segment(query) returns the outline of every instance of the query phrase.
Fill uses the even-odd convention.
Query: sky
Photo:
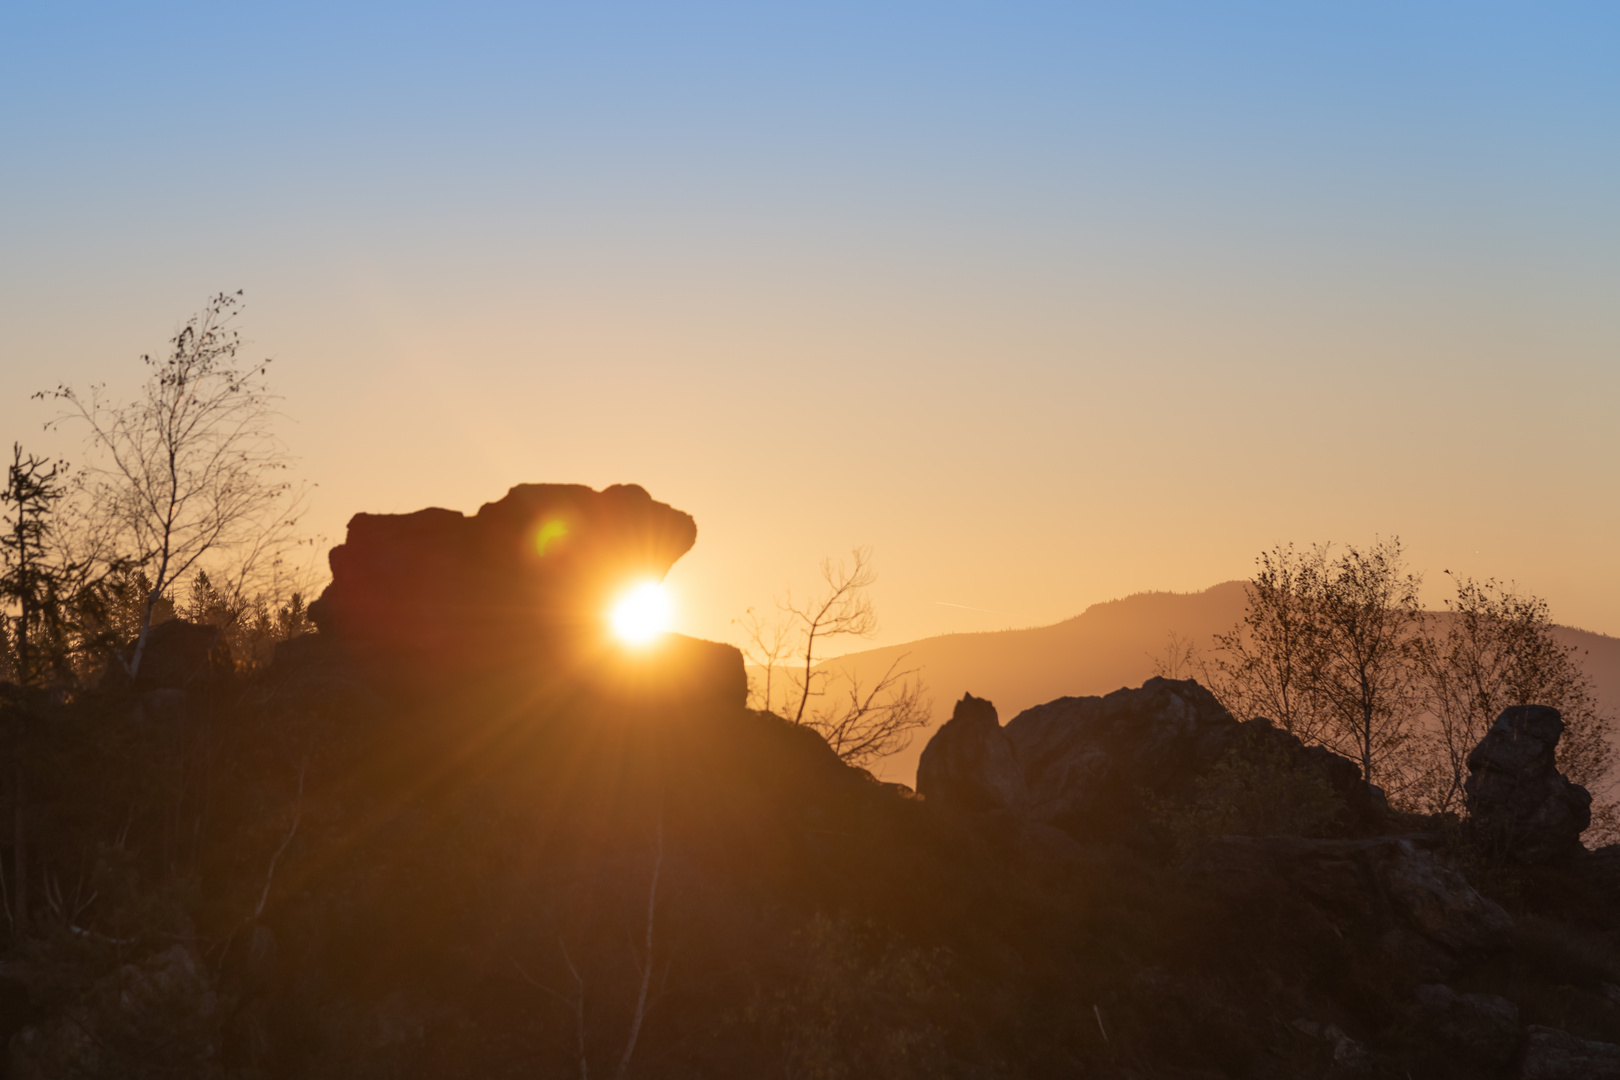
[[[1446,595],[1444,570],[1507,579],[1548,598],[1559,622],[1620,635],[1620,422],[1620,7],[1553,3],[1131,3],[26,4],[0,1],[0,434],[74,459],[73,440],[39,430],[51,411],[28,395],[63,382],[134,392],[140,366],[212,292],[245,290],[244,336],[271,367],[297,472],[317,485],[306,526],[335,543],[349,515],[440,505],[471,512],[518,482],[637,483],[698,519],[699,543],[669,576],[680,630],[735,640],[734,617],[812,587],[822,558],[871,544],[881,642],[1051,622],[1144,589],[1190,591],[1249,574],[1256,553],[1277,544],[1400,536],[1434,603]]]

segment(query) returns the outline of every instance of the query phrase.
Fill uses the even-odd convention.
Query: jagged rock
[[[1417,987],[1414,1004],[1407,1017],[1409,1038],[1423,1049],[1421,1057],[1434,1068],[1448,1074],[1461,1071],[1471,1075],[1487,1074],[1511,1059],[1520,1041],[1518,1008],[1510,1001],[1497,995],[1469,993],[1460,994],[1444,984],[1426,984]]]
[[[1379,801],[1354,764],[1321,748],[1305,748],[1298,739],[1260,719],[1240,724],[1197,682],[1153,678],[1138,689],[1123,689],[1103,697],[1064,698],[1026,710],[1000,729],[992,705],[969,695],[958,706],[955,717],[936,732],[919,761],[918,790],[928,799],[980,810],[1020,810],[1036,821],[1055,825],[1076,836],[1125,836],[1147,825],[1143,794],[1182,796],[1229,751],[1239,747],[1276,753],[1291,768],[1319,777],[1343,805],[1348,818],[1365,820],[1378,814]]]
[[[1147,786],[1159,791],[1181,790],[1225,753],[1236,736],[1237,724],[1208,690],[1193,682],[1153,678],[1137,690],[1123,689],[1103,697],[1064,698],[1026,710],[1009,722],[1005,731],[1025,775],[1032,813],[1039,819],[1073,827],[1137,815],[1137,792]]]
[[[1545,863],[1576,856],[1582,851],[1579,836],[1590,824],[1591,796],[1586,789],[1569,781],[1556,767],[1555,751],[1565,726],[1557,709],[1529,704],[1506,709],[1466,760],[1470,775],[1464,787],[1472,827],[1515,858],[1525,863]]]
[[[1365,1075],[1370,1065],[1369,1055],[1362,1044],[1349,1036],[1336,1025],[1329,1023],[1325,1024],[1302,1018],[1293,1021],[1294,1028],[1309,1037],[1321,1041],[1329,1051],[1331,1066],[1330,1075],[1336,1079]]]
[[[695,543],[696,527],[691,516],[655,501],[638,485],[614,485],[599,492],[581,485],[523,484],[470,517],[438,507],[401,515],[358,514],[350,521],[346,540],[329,554],[333,580],[309,611],[322,633],[336,637],[357,652],[403,659],[416,672],[519,663],[544,657],[555,659],[562,644],[599,641],[614,594],[643,580],[662,580],[671,565]]]
[[[932,738],[919,759],[917,791],[925,800],[975,811],[1023,809],[1027,800],[1021,768],[992,703],[967,693],[955,707],[953,715]]]
[[[220,1075],[218,1060],[220,1011],[208,969],[190,948],[178,944],[138,964],[125,964],[56,1015],[18,1032],[9,1042],[9,1076],[18,1080],[51,1080],[70,1076],[179,1075],[202,1078]]]
[[[1526,1042],[1519,1073],[1520,1080],[1620,1080],[1620,1045],[1581,1039],[1564,1031],[1532,1024],[1527,1030]]]
[[[1314,919],[1324,920],[1329,932],[1341,938],[1350,933],[1381,939],[1402,965],[1419,970],[1458,954],[1493,951],[1506,945],[1513,928],[1512,918],[1498,905],[1478,893],[1441,855],[1418,845],[1411,837],[1322,840],[1280,837],[1223,837],[1209,842],[1191,855],[1181,870],[1187,881],[1237,912],[1261,903],[1303,901]],[[1442,956],[1429,948],[1413,950],[1403,936],[1414,936],[1445,951]]]

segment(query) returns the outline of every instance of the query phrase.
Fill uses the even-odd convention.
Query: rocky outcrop
[[[1443,971],[1452,956],[1497,950],[1506,944],[1514,924],[1503,908],[1478,893],[1447,859],[1406,836],[1324,841],[1277,835],[1273,837],[1225,837],[1209,841],[1193,853],[1182,869],[1183,879],[1235,913],[1252,912],[1270,907],[1297,908],[1296,916],[1286,920],[1300,927],[1318,926],[1339,940],[1358,935],[1377,941],[1403,967],[1421,972],[1426,968]]]
[[[968,694],[955,707],[952,718],[932,738],[919,759],[917,791],[925,799],[974,811],[1007,810],[1022,811],[1028,802],[1023,775],[1011,743],[991,702]]]
[[[1471,826],[1497,848],[1524,863],[1547,863],[1578,856],[1582,850],[1579,837],[1590,823],[1591,796],[1586,789],[1569,781],[1556,767],[1555,751],[1565,726],[1557,709],[1529,704],[1505,709],[1482,741],[1466,758],[1470,773],[1465,788]]]
[[[115,1075],[129,1061],[139,1061],[151,1071],[145,1075],[219,1076],[218,1002],[208,969],[194,951],[183,945],[175,945],[139,964],[125,964],[51,1019],[19,1031],[9,1042],[8,1076],[22,1080],[54,1080],[62,1077]]]
[[[1351,762],[1320,748],[1305,748],[1299,740],[1261,720],[1239,723],[1198,682],[1153,678],[1138,689],[1123,689],[1103,697],[1064,698],[1026,710],[1000,729],[991,703],[968,696],[958,705],[955,717],[936,732],[920,759],[917,791],[930,801],[972,810],[1020,810],[1033,821],[1054,825],[1079,838],[1099,834],[1120,836],[1146,824],[1144,797],[1173,797],[1185,794],[1230,751],[1271,756],[1288,769],[1314,776],[1343,803],[1346,819],[1361,819],[1377,813],[1379,800]]]
[[[1528,1029],[1525,1048],[1519,1073],[1520,1080],[1620,1080],[1620,1045],[1581,1039],[1565,1031],[1532,1024]]]
[[[1464,1070],[1475,1076],[1491,1076],[1503,1063],[1512,1060],[1521,1040],[1518,1009],[1510,1000],[1494,994],[1458,993],[1445,984],[1427,984],[1417,987],[1414,1003],[1406,1018],[1406,1040],[1417,1048],[1419,1058],[1435,1072],[1446,1076]]]
[[[563,649],[583,650],[600,642],[614,595],[640,582],[660,580],[696,540],[696,525],[689,515],[654,500],[638,485],[615,485],[598,492],[582,485],[524,484],[470,516],[437,507],[400,515],[357,514],[349,523],[346,540],[329,553],[332,582],[309,610],[320,631],[358,655],[397,658],[407,673],[454,671],[555,659]]]

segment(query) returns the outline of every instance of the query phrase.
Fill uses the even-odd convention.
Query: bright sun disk
[[[647,582],[636,587],[621,597],[612,609],[610,620],[614,634],[627,644],[638,645],[646,644],[668,629],[672,618],[672,606],[669,596],[660,584]]]

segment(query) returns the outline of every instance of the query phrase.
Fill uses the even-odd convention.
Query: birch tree
[[[1323,548],[1324,571],[1317,605],[1311,666],[1311,692],[1329,712],[1328,746],[1358,761],[1368,782],[1388,785],[1400,779],[1402,758],[1410,749],[1422,702],[1415,653],[1421,613],[1418,592],[1420,577],[1407,571],[1398,538],[1392,538],[1363,549],[1347,545],[1344,554],[1330,560]]]
[[[1398,537],[1362,549],[1347,545],[1339,555],[1324,543],[1302,553],[1287,545],[1260,555],[1257,573],[1248,584],[1245,617],[1230,633],[1216,636],[1216,662],[1205,672],[1217,695],[1239,717],[1266,716],[1306,742],[1319,743],[1359,763],[1368,782],[1396,785],[1409,775],[1415,725],[1422,709],[1416,650],[1421,613],[1417,594],[1420,578],[1406,570]]]
[[[216,295],[174,335],[165,355],[141,357],[148,374],[140,395],[129,401],[114,400],[101,383],[82,391],[68,384],[40,395],[63,403],[64,411],[52,424],[83,424],[95,464],[86,470],[89,503],[122,552],[144,570],[147,587],[133,647],[120,661],[132,677],[138,673],[157,606],[181,579],[208,561],[230,559],[230,585],[239,592],[289,545],[303,504],[302,492],[287,481],[288,457],[272,430],[277,400],[267,388],[268,360],[244,362],[236,320],[242,304],[242,292]]]
[[[1456,809],[1461,802],[1463,782],[1467,779],[1466,758],[1505,708],[1538,703],[1559,709],[1567,727],[1558,747],[1558,766],[1570,779],[1594,791],[1594,821],[1612,832],[1615,812],[1605,784],[1614,757],[1610,737],[1614,721],[1600,707],[1576,647],[1558,641],[1547,601],[1490,578],[1483,581],[1453,575],[1456,596],[1445,601],[1445,611],[1427,620],[1419,653],[1425,681],[1425,702],[1436,723],[1431,736],[1433,777],[1424,795],[1427,808],[1435,812]]]

